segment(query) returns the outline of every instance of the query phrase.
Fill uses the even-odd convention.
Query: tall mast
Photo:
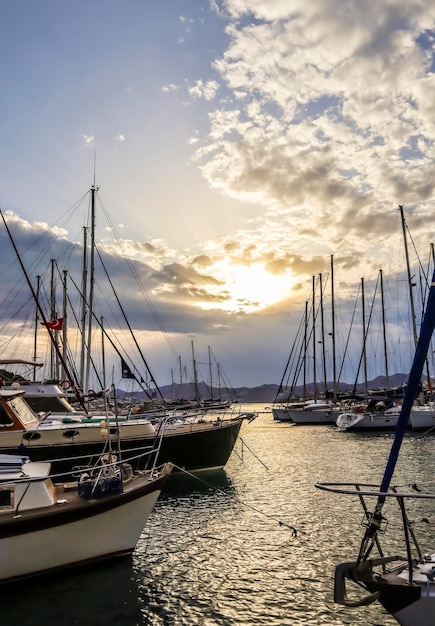
[[[384,297],[383,276],[383,272],[381,268],[379,271],[380,279],[381,297],[382,313],[383,341],[384,345],[385,374],[386,378],[386,388],[389,389],[389,380],[388,357],[387,347],[386,326],[385,306]]]
[[[84,385],[84,393],[87,394],[89,387],[91,363],[92,326],[93,322],[93,307],[94,293],[95,271],[95,199],[96,187],[94,182],[91,188],[91,231],[90,254],[90,265],[89,288],[89,299],[88,303],[89,309],[87,339],[86,366],[86,371]]]
[[[326,396],[327,388],[327,379],[326,362],[325,343],[324,320],[324,313],[323,294],[322,273],[319,273],[320,295],[320,300],[321,322],[321,332],[322,354],[323,371],[324,389],[325,396]]]
[[[315,323],[316,319],[315,308],[315,275],[312,278],[312,313],[313,311],[312,320],[312,327],[313,349],[313,384],[314,400],[317,401],[317,389],[316,366],[316,325]]]
[[[37,346],[38,324],[39,319],[38,312],[38,308],[36,305],[35,314],[35,320],[34,337],[33,360],[36,364],[37,358]],[[36,298],[39,302],[39,297],[41,277],[40,275],[37,275],[36,280]],[[33,382],[37,381],[36,380],[36,366],[33,366]]]
[[[305,401],[307,397],[306,389],[307,369],[307,360],[308,338],[308,301],[306,301],[305,304],[304,330],[304,341],[303,364],[303,397]]]
[[[413,293],[412,289],[414,285],[412,281],[408,249],[406,231],[406,224],[404,216],[403,206],[399,204],[399,209],[401,217],[402,229],[403,234],[406,263],[409,294],[411,311],[411,316],[414,342],[417,346],[418,337],[416,323],[416,318],[414,302]]]
[[[220,365],[221,364],[217,363],[217,367],[218,385],[218,399],[220,402],[221,398],[221,378]]]
[[[364,279],[362,276],[361,281],[362,303],[362,312],[363,334],[363,353],[364,379],[364,385],[366,396],[368,391],[367,386],[367,366],[366,343],[366,326],[365,303],[365,294],[364,283]]]
[[[80,381],[82,390],[84,390],[85,372],[86,335],[87,304],[87,260],[88,254],[87,245],[87,229],[85,226],[83,232],[83,256],[82,279],[81,291],[82,295],[81,310],[81,342],[80,365]]]
[[[57,313],[56,304],[56,289],[55,266],[55,259],[51,258],[51,275],[50,288],[51,310],[50,314],[53,321],[58,317]],[[57,354],[55,350],[53,343],[51,346],[51,367],[50,376],[51,380],[59,380],[59,366]],[[54,334],[56,343],[58,343],[58,331],[55,329]]]
[[[333,375],[333,401],[335,402],[337,399],[337,385],[336,362],[336,353],[335,330],[335,303],[334,280],[334,272],[333,255],[331,255],[331,302],[332,324],[332,353]]]
[[[191,343],[192,355],[193,364],[194,384],[194,400],[199,402],[200,398],[198,383],[197,372],[196,363],[194,351],[194,344],[192,339]]]
[[[67,277],[68,271],[63,269],[63,317],[62,334],[63,362],[67,362]],[[61,380],[66,380],[66,373],[64,367],[62,363],[62,371]]]
[[[212,372],[211,353],[211,349],[209,345],[208,347],[209,366],[209,370],[210,390],[210,400],[213,400],[213,393],[212,376]]]

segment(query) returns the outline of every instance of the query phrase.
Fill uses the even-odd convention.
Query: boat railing
[[[352,600],[347,596],[346,585],[346,579],[358,584],[370,581],[370,577],[379,575],[372,568],[381,566],[382,572],[386,573],[386,566],[392,563],[396,563],[396,567],[403,569],[407,568],[409,584],[413,584],[413,577],[414,565],[426,561],[405,508],[405,500],[435,500],[435,494],[421,491],[402,492],[393,487],[385,491],[380,490],[378,485],[370,483],[336,483],[324,482],[316,483],[315,487],[321,490],[344,495],[358,496],[364,512],[364,517],[362,525],[366,527],[368,536],[372,537],[372,541],[364,545],[368,546],[365,550],[361,550],[358,558],[355,562],[343,563],[337,566],[335,572],[334,595],[335,602],[347,606],[363,606],[371,603],[378,599],[379,594],[375,593],[363,598]],[[373,497],[380,499],[396,499],[400,509],[402,526],[406,549],[406,556],[385,556],[377,533],[385,533],[388,522],[387,518],[375,509],[372,513],[365,499]],[[371,551],[375,545],[379,554],[379,558],[371,558]],[[370,528],[375,528],[377,532],[370,534]]]
[[[321,490],[339,494],[350,495],[364,496],[368,497],[373,496],[377,497],[381,496],[383,497],[401,499],[399,498],[428,499],[435,499],[435,494],[422,492],[409,492],[403,493],[392,489],[386,492],[382,491],[379,491],[379,485],[368,483],[337,483],[323,482],[321,483],[316,483],[315,487]],[[350,488],[352,484],[354,487]]]

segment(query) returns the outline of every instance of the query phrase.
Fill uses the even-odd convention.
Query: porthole
[[[78,430],[66,430],[62,433],[62,437],[73,440],[74,439],[78,437],[80,433],[79,432]]]
[[[119,434],[119,429],[115,427],[111,427],[109,430],[111,436],[114,436]]]
[[[41,434],[38,432],[32,431],[28,431],[24,433],[22,438],[27,441],[35,441],[40,439],[41,438]]]

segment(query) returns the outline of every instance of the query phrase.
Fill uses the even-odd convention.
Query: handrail
[[[395,491],[378,491],[380,490],[373,491],[369,490],[365,491],[359,489],[359,486],[366,487],[372,487],[379,490],[379,485],[368,483],[334,483],[326,482],[324,483],[315,483],[315,487],[321,490],[346,495],[369,496],[401,498],[426,499],[435,499],[435,494],[427,493],[415,493],[411,492],[407,493],[402,493]],[[347,489],[343,487],[355,485],[355,489]]]

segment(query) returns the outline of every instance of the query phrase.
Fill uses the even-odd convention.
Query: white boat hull
[[[431,405],[412,408],[410,415],[410,425],[413,430],[427,430],[435,427],[435,407]]]
[[[342,430],[356,431],[357,430],[394,430],[397,424],[399,413],[384,414],[352,413],[341,413],[336,418],[336,425]]]
[[[272,408],[272,412],[274,419],[281,421],[287,421],[301,425],[324,425],[335,424],[335,420],[338,413],[337,409],[330,406],[320,405],[312,404],[297,408],[287,407]]]
[[[48,508],[24,511],[15,515],[5,511],[0,511],[0,582],[5,583],[32,576],[50,573],[68,568],[82,566],[95,562],[130,555],[133,551],[160,493],[163,480],[151,481],[145,477],[135,477],[124,489],[123,493],[112,495],[94,500],[87,500],[74,493],[64,492],[64,497]],[[138,486],[138,480],[144,484]]]

